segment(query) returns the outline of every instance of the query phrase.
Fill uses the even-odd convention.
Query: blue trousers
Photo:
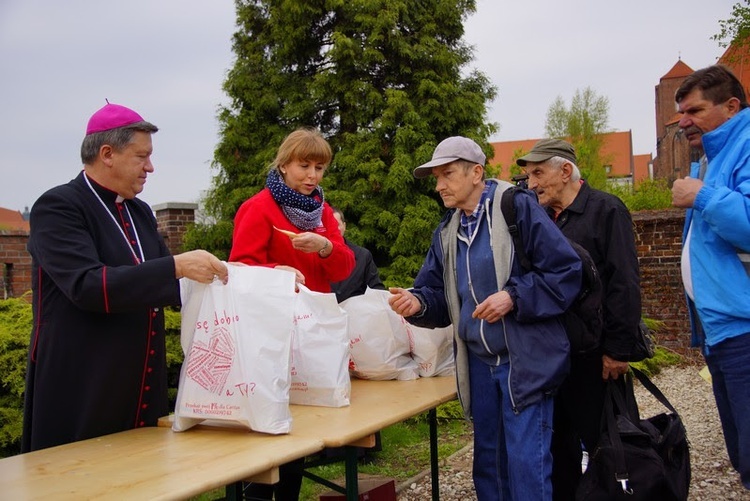
[[[750,490],[750,332],[721,342],[708,348],[704,354],[712,379],[713,390],[722,427],[729,458],[733,467],[740,473],[742,483],[746,489]]]
[[[469,364],[471,402],[474,430],[473,478],[478,501],[541,501],[550,500],[552,495],[551,477],[552,465],[551,445],[553,402],[552,398],[546,396],[540,401],[525,408],[518,413],[514,413],[508,391],[508,375],[511,366],[507,363],[496,366],[488,365],[470,353]]]

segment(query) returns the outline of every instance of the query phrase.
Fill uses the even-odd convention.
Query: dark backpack
[[[599,347],[603,328],[602,299],[603,294],[600,276],[593,260],[587,250],[577,243],[569,239],[567,240],[581,259],[583,267],[582,287],[578,295],[570,307],[563,315],[563,322],[570,342],[572,354],[582,354],[591,352]],[[515,253],[523,270],[528,271],[532,270],[531,262],[525,252],[519,228],[517,224],[514,196],[522,188],[510,187],[501,196],[501,209],[509,230],[513,242]]]

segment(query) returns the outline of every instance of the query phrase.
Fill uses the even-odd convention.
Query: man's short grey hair
[[[579,181],[581,178],[580,170],[576,164],[568,159],[559,156],[555,156],[550,158],[547,162],[553,167],[558,168],[562,168],[563,164],[567,162],[571,164],[572,166],[571,181]]]
[[[451,163],[458,165],[463,168],[465,173],[472,169],[476,165],[481,165],[467,160],[459,159]],[[483,170],[482,171],[482,180],[486,179],[486,169],[482,166]]]
[[[159,130],[156,126],[146,121],[141,121],[126,126],[94,133],[85,136],[81,148],[81,157],[83,164],[91,165],[96,159],[102,146],[107,145],[111,146],[115,151],[120,151],[131,143],[136,132],[144,132],[152,134]]]

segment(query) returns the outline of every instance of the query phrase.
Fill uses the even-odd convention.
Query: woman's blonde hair
[[[289,134],[284,140],[278,149],[277,154],[271,166],[271,170],[279,170],[280,167],[294,160],[301,160],[319,162],[323,164],[327,167],[331,162],[333,154],[330,146],[319,130],[312,128],[300,128]]]

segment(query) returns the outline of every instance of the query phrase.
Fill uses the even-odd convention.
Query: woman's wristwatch
[[[323,258],[328,256],[324,256],[322,253],[326,251],[329,247],[331,244],[330,240],[326,238],[325,244],[318,252],[319,257]]]

